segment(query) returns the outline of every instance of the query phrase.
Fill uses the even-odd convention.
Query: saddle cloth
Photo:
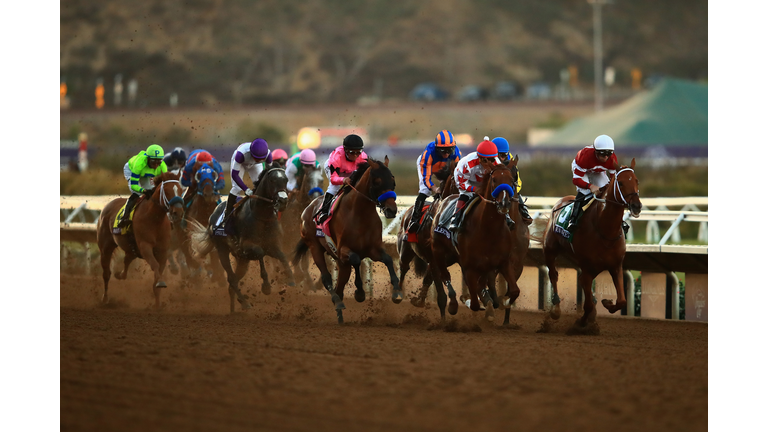
[[[214,226],[216,227],[214,230],[213,235],[218,236],[222,236],[235,235],[232,223],[233,219],[231,217],[223,227],[222,222],[225,216],[225,210],[223,210],[215,222]],[[236,203],[241,201],[244,197],[237,196]],[[219,205],[221,205],[223,201],[219,200],[220,201]],[[226,203],[224,208],[226,210]]]
[[[132,220],[136,209],[140,203],[144,199],[143,195],[139,200],[134,206],[130,214],[129,215],[129,219],[131,222],[127,227],[123,228],[119,227],[118,225],[123,216],[127,204],[127,200],[119,210],[113,222],[112,229],[112,233],[115,234],[125,235],[132,231]]]
[[[456,206],[458,201],[458,197],[449,201],[442,213],[438,222],[434,230],[436,232],[445,235],[447,238],[452,239],[452,234],[448,227],[453,216],[456,210]],[[465,210],[461,216],[461,218],[458,223],[457,233],[460,232],[466,218],[472,209],[481,199],[477,194],[467,203]]]
[[[317,217],[314,218],[317,228],[316,233],[317,237],[325,237],[330,235],[329,225],[331,220],[334,216],[335,210],[338,205],[340,197],[346,193],[347,189],[343,188],[332,200],[330,205],[329,214],[325,221],[320,224],[317,223]]]
[[[413,243],[418,242],[418,233],[422,230],[425,221],[427,217],[432,218],[432,216],[428,215],[429,209],[436,201],[431,204],[425,204],[422,208],[422,212],[421,216],[419,220],[419,226],[416,233],[407,233],[407,241]]]
[[[560,209],[559,214],[553,225],[553,231],[567,239],[570,239],[571,233],[567,230],[573,209],[574,203],[572,202],[563,207]]]

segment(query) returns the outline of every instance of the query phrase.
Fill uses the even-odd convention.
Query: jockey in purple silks
[[[256,181],[261,173],[264,169],[264,164],[272,164],[272,155],[266,140],[258,138],[253,141],[240,144],[233,154],[230,167],[232,186],[228,196],[224,218],[226,218],[232,212],[238,196],[251,196],[255,191],[256,185],[252,188],[248,188],[241,176],[243,172],[247,172],[252,182]]]

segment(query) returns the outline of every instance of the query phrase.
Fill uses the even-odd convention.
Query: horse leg
[[[431,270],[431,264],[427,264],[427,271],[422,280],[422,285],[416,297],[411,299],[411,302],[414,306],[422,308],[425,307],[425,302],[428,292],[430,285],[432,285],[434,279],[433,274]]]
[[[258,259],[260,266],[260,275],[262,279],[262,285],[261,290],[263,294],[267,295],[271,294],[271,284],[264,262],[264,258],[263,256]]]
[[[475,312],[480,310],[480,302],[478,296],[479,292],[479,288],[483,279],[481,273],[473,269],[467,268],[464,271],[465,279],[467,283],[470,297],[468,307]],[[490,309],[492,309],[492,301],[488,296],[487,302],[490,303]]]
[[[379,261],[383,262],[386,266],[389,272],[391,282],[392,286],[392,299],[393,303],[398,304],[402,301],[404,297],[402,289],[400,287],[399,280],[397,276],[392,258],[382,248],[379,252],[380,257]]]
[[[549,313],[550,318],[554,320],[558,320],[561,314],[560,305],[560,298],[559,298],[557,286],[559,274],[555,265],[555,261],[558,254],[557,245],[549,245],[550,241],[545,241],[544,250],[543,249],[546,267],[547,265],[549,278],[552,289],[552,306]]]
[[[349,251],[348,254],[348,263],[354,267],[355,273],[355,278],[354,282],[356,289],[354,295],[355,300],[358,302],[362,302],[366,299],[366,295],[363,286],[360,267],[362,260],[360,256],[357,253]]]
[[[614,305],[612,300],[606,299],[602,299],[602,304],[610,313],[614,313],[626,307],[627,302],[624,293],[623,266],[609,270],[613,280],[617,295],[617,303]]]
[[[123,261],[123,267],[122,271],[117,273],[115,277],[120,280],[126,280],[127,276],[128,269],[130,265],[137,257],[133,250],[127,250],[129,251],[124,251],[125,253]]]
[[[516,300],[519,297],[520,291],[517,281],[516,273],[512,262],[510,261],[507,266],[501,269],[501,273],[507,283],[507,291],[505,295],[505,300],[502,305],[505,309],[505,316],[503,324],[505,326],[509,325],[511,306]]]
[[[455,315],[458,310],[458,303],[456,299],[456,294],[451,283],[451,276],[444,259],[443,255],[439,253],[433,255],[433,259],[430,264],[434,270],[433,274],[434,282],[437,288],[438,281],[442,284],[446,285],[448,289],[448,295],[450,299],[448,306],[448,311],[451,315]]]
[[[435,265],[430,264],[431,268],[432,276],[434,281],[436,292],[438,306],[440,310],[441,318],[441,322],[445,322],[445,313],[447,298],[443,285],[441,277],[440,272]]]
[[[278,259],[282,264],[288,280],[287,286],[293,287],[296,285],[292,269],[285,255],[279,247],[273,247],[268,250],[268,255]]]
[[[179,274],[179,268],[173,256],[173,254],[170,254],[168,258],[169,262],[169,269],[172,274],[175,275]]]
[[[236,287],[239,280],[236,276],[231,264],[229,251],[225,247],[221,247],[217,246],[216,248],[219,259],[220,262],[227,275],[227,280],[229,289],[230,299],[230,313],[234,313],[234,309],[235,293],[232,288],[233,281]],[[244,304],[243,308],[247,308]]]
[[[412,249],[407,243],[408,243],[405,236],[401,240],[401,245],[399,249],[400,274],[399,277],[399,287],[401,291],[404,291],[404,280],[405,276],[410,268],[410,263],[413,259],[415,257],[415,253]],[[415,303],[416,298],[412,298],[411,302],[414,306],[421,307],[423,307],[423,302],[420,306]]]
[[[236,263],[236,267],[232,279],[229,280],[229,288],[231,312],[233,312],[234,306],[234,297],[236,296],[237,300],[241,305],[241,310],[246,310],[251,308],[251,305],[247,297],[243,295],[239,287],[239,283],[247,272],[250,260],[246,258],[237,258]]]
[[[331,295],[331,299],[335,306],[338,315],[341,316],[341,311],[346,308],[342,299],[333,288],[332,277],[328,269],[325,259],[325,254],[320,245],[317,242],[309,247],[316,265],[321,273],[321,280],[324,287]]]
[[[161,279],[162,275],[162,269],[159,261],[156,259],[153,246],[145,241],[138,245],[138,246],[142,256],[149,265],[152,270],[154,275],[153,284],[153,291],[155,298],[155,306],[158,310],[160,307],[160,289],[167,287],[166,283]],[[167,257],[163,255],[163,268]]]
[[[352,266],[351,264],[344,262],[338,262],[338,272],[336,289],[336,293],[343,301],[343,293],[346,285],[349,280],[351,274]],[[342,309],[337,309],[337,316],[339,324],[343,324],[343,318]],[[364,291],[363,294],[364,297]]]
[[[588,272],[582,269],[582,272],[579,277],[578,281],[584,295],[584,314],[576,323],[582,327],[586,327],[590,323],[594,323],[596,314],[595,300],[592,293],[592,283],[594,279],[594,276]]]
[[[101,263],[103,274],[102,274],[104,285],[104,291],[102,299],[102,303],[106,305],[109,301],[108,292],[108,283],[110,279],[111,275],[111,268],[110,270],[111,259],[115,249],[116,249],[117,245],[115,242],[110,240],[105,246],[100,245]]]
[[[185,241],[180,248],[180,253],[184,255],[185,260],[187,267],[188,271],[188,278],[195,280],[203,271],[202,264],[195,260],[191,253],[189,242]],[[169,254],[169,262],[172,255],[174,254]]]

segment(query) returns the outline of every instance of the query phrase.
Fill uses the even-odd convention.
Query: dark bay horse
[[[301,239],[296,247],[293,264],[297,265],[303,256],[310,250],[315,263],[320,270],[323,285],[330,293],[337,312],[338,323],[343,323],[344,288],[350,277],[352,266],[355,270],[355,299],[359,302],[365,301],[365,297],[360,270],[362,259],[367,258],[384,263],[388,268],[392,285],[392,302],[400,303],[403,297],[394,268],[393,261],[383,248],[381,220],[377,213],[377,208],[383,208],[385,217],[394,218],[397,211],[394,177],[388,167],[389,160],[386,156],[383,163],[370,158],[357,169],[349,178],[351,186],[344,186],[349,190],[341,192],[329,223],[330,239],[334,246],[329,245],[328,237],[317,237],[318,228],[314,221],[313,216],[322,203],[322,197],[318,197],[302,212]],[[325,253],[334,258],[338,264],[337,286],[334,292],[332,278],[325,261]],[[304,286],[309,286],[309,276],[306,270],[297,266],[297,270],[307,282]]]
[[[458,235],[456,248],[450,239],[438,232],[432,231],[432,270],[437,292],[441,318],[445,318],[446,295],[443,286],[444,282],[448,287],[450,299],[449,313],[455,314],[458,308],[455,292],[451,285],[451,277],[447,267],[457,262],[460,264],[470,295],[470,309],[474,311],[480,310],[480,296],[486,309],[486,316],[489,321],[493,321],[494,317],[493,309],[500,304],[507,309],[516,299],[520,291],[517,285],[516,268],[521,267],[524,256],[518,249],[517,226],[511,232],[507,227],[505,215],[511,211],[518,213],[516,198],[513,193],[517,178],[509,168],[503,165],[495,165],[485,176],[481,185],[478,189],[480,198],[474,208],[470,209],[466,215],[462,230],[454,235]],[[495,287],[495,276],[497,272],[502,274],[508,285],[504,301],[498,302]],[[458,197],[450,197],[442,202],[436,216],[438,220],[450,202],[455,201]],[[516,171],[517,157],[509,164]],[[510,214],[511,217],[520,217],[516,214]]]
[[[555,232],[554,225],[562,213],[565,218],[564,208],[569,202],[574,200],[574,196],[565,196],[554,205],[544,236],[543,250],[552,288],[552,300],[553,306],[550,312],[551,319],[560,319],[560,300],[557,290],[558,272],[554,263],[559,254],[566,255],[582,270],[577,282],[584,294],[583,315],[574,325],[575,329],[582,328],[595,321],[596,310],[592,293],[592,283],[595,277],[607,269],[611,273],[617,296],[617,303],[607,299],[602,300],[603,306],[611,313],[621,310],[626,304],[623,281],[623,261],[626,250],[625,236],[622,227],[625,207],[629,209],[633,217],[639,216],[642,206],[639,196],[639,181],[634,173],[635,162],[633,158],[629,167],[616,165],[616,173],[604,190],[604,203],[594,202],[584,211],[581,221],[577,227],[571,243],[563,236]]]
[[[101,212],[97,225],[97,242],[100,251],[104,285],[103,303],[108,303],[108,283],[111,276],[110,264],[113,251],[119,246],[125,253],[123,271],[114,275],[118,279],[125,279],[130,263],[137,258],[143,258],[150,266],[154,274],[153,287],[156,308],[160,307],[160,289],[167,287],[166,283],[161,279],[169,252],[172,231],[180,231],[180,224],[183,213],[182,190],[178,174],[167,172],[153,179],[155,186],[151,198],[142,197],[136,205],[130,229],[126,234],[113,234],[114,221],[120,209],[125,203],[126,198],[118,198],[108,203]]]
[[[432,202],[423,214],[424,221],[416,235],[417,241],[412,243],[408,241],[408,234],[407,229],[414,207],[409,207],[404,213],[401,219],[396,241],[400,262],[400,289],[405,292],[404,284],[405,276],[410,268],[410,263],[414,262],[416,276],[422,278],[422,286],[417,295],[410,300],[415,307],[424,307],[426,295],[433,278],[429,266],[432,257],[431,246],[431,240],[432,222],[440,200],[450,195],[458,193],[453,178],[453,173],[457,161],[453,161],[434,174],[440,182],[439,188],[440,193],[434,197]]]
[[[289,281],[288,285],[293,286],[293,275],[288,261],[279,246],[279,233],[278,212],[283,211],[287,203],[287,178],[284,170],[274,163],[265,168],[259,177],[254,194],[238,202],[230,216],[233,232],[225,236],[214,235],[213,228],[226,207],[225,203],[221,203],[212,214],[207,228],[193,220],[189,221],[192,247],[196,257],[204,256],[216,248],[221,264],[226,271],[230,297],[230,312],[234,312],[234,302],[236,298],[244,310],[252,307],[240,290],[239,283],[247,271],[250,260],[258,260],[261,266],[262,292],[268,295],[271,291],[271,284],[264,263],[264,256],[276,258],[282,263]],[[236,267],[234,271],[230,262],[230,254],[236,258]]]

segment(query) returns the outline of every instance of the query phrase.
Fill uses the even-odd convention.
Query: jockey
[[[509,143],[504,137],[497,137],[491,141],[496,144],[498,151],[498,159],[506,166],[508,166],[511,160],[511,156],[509,152]],[[520,190],[522,186],[522,182],[520,174],[518,169],[518,179],[515,193],[519,200],[519,211],[524,222],[529,226],[532,220],[525,204],[523,198],[520,194]]]
[[[573,183],[577,188],[577,193],[568,227],[569,233],[574,234],[584,203],[588,200],[610,181],[615,173],[614,166],[618,163],[614,151],[614,141],[608,135],[599,135],[594,141],[593,145],[585,147],[578,152],[572,163]]]
[[[439,193],[439,188],[430,180],[433,173],[437,172],[452,161],[459,161],[461,158],[461,153],[456,144],[453,136],[451,132],[447,130],[442,130],[437,135],[434,141],[429,143],[422,154],[417,158],[417,165],[419,180],[419,192],[414,205],[411,219],[408,229],[408,233],[416,233],[418,229],[423,207],[427,197]]]
[[[482,184],[485,174],[495,165],[499,164],[498,155],[498,151],[495,144],[486,137],[478,146],[476,152],[469,153],[460,160],[454,172],[454,179],[457,187],[460,193],[454,214],[448,230],[455,231],[458,227],[458,223],[467,204],[474,196],[477,188]],[[509,229],[514,228],[514,222],[507,213],[506,218]]]
[[[225,212],[225,218],[231,213],[233,209],[238,196],[250,196],[255,192],[257,179],[263,170],[265,164],[271,164],[273,159],[272,154],[269,148],[267,141],[261,138],[258,138],[251,142],[246,142],[239,145],[233,154],[230,166],[230,171],[232,186],[228,196]],[[253,189],[247,187],[241,176],[242,171],[247,172],[251,180],[254,185]]]
[[[323,203],[320,210],[316,214],[318,224],[322,223],[328,218],[332,199],[343,185],[349,184],[348,178],[361,164],[365,163],[368,156],[363,150],[364,146],[363,140],[359,135],[351,134],[344,138],[342,146],[337,147],[331,154],[325,164],[324,168],[330,183],[326,191]]]
[[[284,150],[280,149],[276,149],[272,152],[273,160],[273,161],[278,163],[279,164],[281,168],[285,169],[286,167],[288,156],[286,152]]]
[[[162,174],[168,171],[167,166],[163,160],[164,152],[161,146],[152,143],[147,149],[132,157],[124,166],[124,175],[128,183],[131,194],[127,201],[123,215],[118,225],[119,227],[123,228],[128,226],[130,222],[130,214],[138,199],[141,193],[150,196],[154,189],[153,178]]]
[[[305,149],[293,155],[286,161],[286,175],[288,179],[287,188],[289,192],[294,190],[297,185],[297,177],[303,176],[304,166],[309,167],[313,166],[316,168],[320,166],[316,159],[316,155],[314,151],[310,149]]]
[[[180,147],[176,147],[173,151],[164,156],[163,160],[167,167],[168,171],[173,171],[177,172],[182,168],[183,168],[187,159],[186,152]]]
[[[195,165],[199,162],[206,164],[212,168],[217,173],[217,179],[213,187],[214,191],[219,191],[225,187],[225,181],[222,175],[223,169],[216,159],[208,152],[205,150],[199,149],[192,152],[184,165],[181,178],[181,185],[189,188],[193,182],[191,180],[194,175]],[[185,202],[185,209],[192,196],[187,194],[185,190],[184,200]]]

